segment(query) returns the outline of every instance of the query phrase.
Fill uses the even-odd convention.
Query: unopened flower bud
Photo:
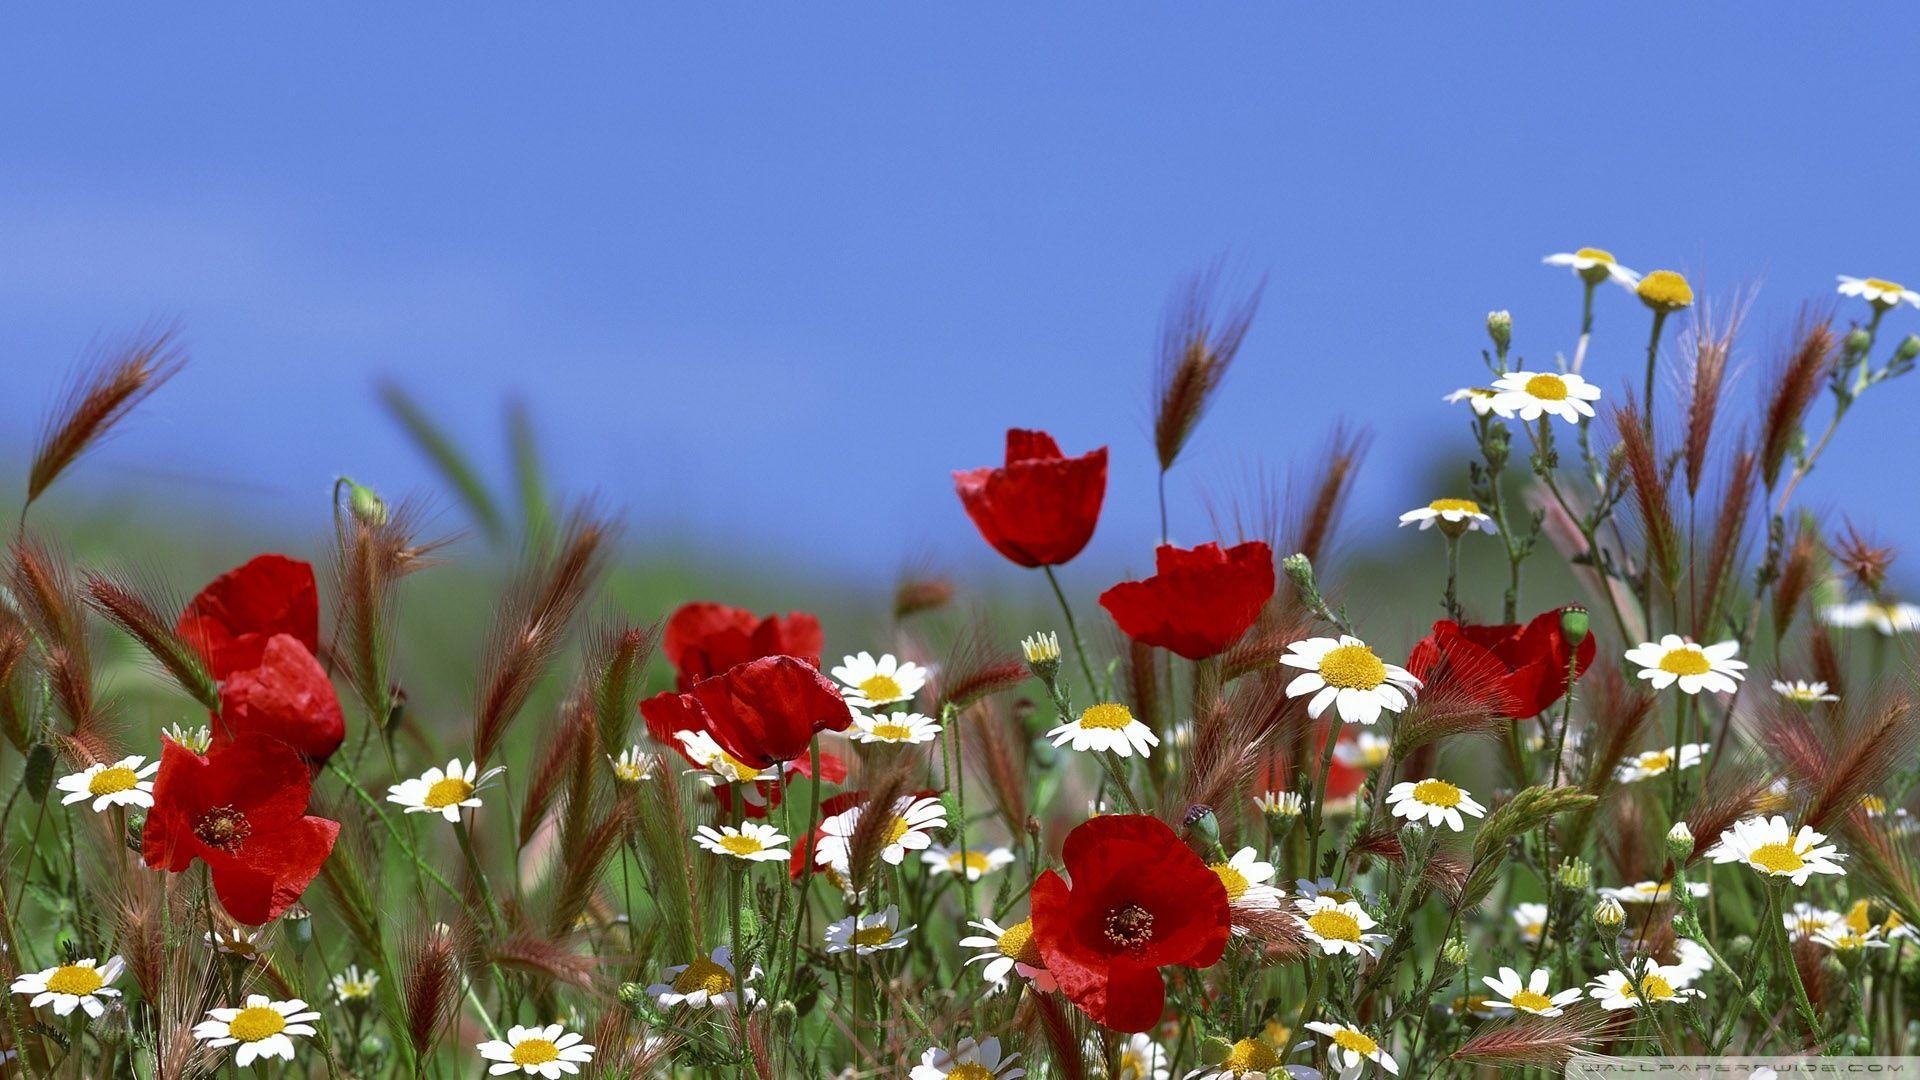
[[[1908,363],[1920,356],[1920,334],[1909,333],[1900,343],[1896,350],[1894,358],[1897,363]]]
[[[1303,553],[1297,553],[1284,557],[1282,564],[1284,572],[1303,593],[1317,594],[1317,587],[1311,560]]]
[[[1864,353],[1872,344],[1872,335],[1863,328],[1856,327],[1848,333],[1844,341],[1846,351],[1855,354]]]
[[[782,1000],[775,1005],[771,1011],[770,1018],[773,1030],[777,1033],[790,1033],[797,1022],[798,1012],[796,1005],[790,1001]]]
[[[1579,892],[1588,888],[1592,880],[1591,866],[1584,860],[1578,857],[1570,857],[1562,860],[1556,869],[1555,880],[1559,886],[1569,891]]]
[[[1599,930],[1610,933],[1624,923],[1626,915],[1624,909],[1619,902],[1611,897],[1605,897],[1595,907],[1592,914],[1592,921]]]
[[[1498,349],[1503,351],[1510,345],[1513,321],[1510,312],[1503,310],[1489,312],[1486,322],[1486,328],[1490,338]]]
[[[1061,650],[1056,631],[1039,632],[1022,640],[1021,645],[1024,657],[1029,667],[1042,681],[1051,686],[1060,667]]]
[[[616,995],[618,1001],[631,1008],[643,1004],[648,1000],[644,985],[628,982],[619,985]]]
[[[1464,966],[1468,958],[1468,950],[1464,938],[1456,934],[1445,943],[1441,952],[1441,959],[1450,966],[1458,968]]]
[[[1220,849],[1218,820],[1211,808],[1203,804],[1195,804],[1188,809],[1182,824],[1188,834],[1188,843],[1204,858],[1211,859]]]
[[[1570,605],[1562,609],[1560,617],[1560,628],[1563,636],[1569,644],[1577,648],[1587,636],[1590,630],[1590,612],[1580,605]]]
[[[371,489],[348,479],[349,508],[355,517],[364,524],[376,526],[385,524],[388,519],[388,509],[383,499]]]
[[[1666,836],[1666,855],[1677,862],[1685,859],[1692,854],[1695,847],[1695,839],[1684,820],[1675,823]]]
[[[135,813],[128,817],[124,840],[128,848],[137,853],[144,852],[144,827],[146,823],[146,817],[142,814]]]

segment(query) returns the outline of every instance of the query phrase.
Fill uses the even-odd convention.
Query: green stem
[[[1099,695],[1099,684],[1095,678],[1079,631],[1067,599],[1051,566],[1042,566],[1043,570],[1060,606],[1081,667],[1088,684],[1089,696],[1097,699]]]
[[[1652,329],[1647,351],[1644,391],[1643,429],[1651,443],[1653,427],[1655,378],[1659,343],[1668,312],[1656,308],[1653,313]]]

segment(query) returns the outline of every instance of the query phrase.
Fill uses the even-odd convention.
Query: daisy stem
[[[1820,1026],[1811,1006],[1788,940],[1784,924],[1783,884],[1776,880],[1769,883],[1770,902],[1768,915],[1769,931],[1773,937],[1794,994],[1794,1002],[1802,1020],[1807,1026],[1810,1040],[1818,1040],[1820,1033]]]
[[[1573,374],[1580,374],[1589,344],[1593,323],[1593,301],[1598,282],[1584,280],[1585,288],[1580,336],[1577,343],[1570,369]]]
[[[1658,349],[1663,329],[1668,313],[1664,310],[1656,308],[1653,312],[1652,329],[1648,346],[1644,386],[1644,409],[1642,419],[1642,427],[1651,443],[1653,428],[1655,376],[1656,372]]]
[[[1338,741],[1339,727],[1337,722],[1329,727],[1323,748],[1318,781],[1313,792],[1313,800],[1310,810],[1308,836],[1308,857],[1304,876],[1309,879],[1318,878],[1317,868],[1325,794]]]
[[[457,840],[475,886],[484,898],[490,928],[498,932],[501,925],[501,915],[491,887],[480,864],[467,821],[464,815],[454,823]]]
[[[1060,606],[1081,667],[1088,684],[1089,696],[1096,699],[1099,695],[1099,684],[1095,678],[1079,631],[1067,599],[1051,566],[1042,566],[1043,570]]]
[[[821,752],[817,733],[809,745],[809,796],[812,807],[808,830],[794,835],[794,841],[804,852],[805,865],[800,884],[799,899],[795,905],[794,927],[789,942],[786,970],[781,988],[783,995],[790,994],[797,980],[799,942],[808,911],[808,899],[817,861],[817,837],[812,833],[819,825],[821,802]]]
[[[1459,542],[1457,537],[1450,536],[1446,538],[1446,558],[1447,576],[1443,603],[1449,619],[1459,622],[1464,620],[1457,600],[1457,580],[1459,564]]]

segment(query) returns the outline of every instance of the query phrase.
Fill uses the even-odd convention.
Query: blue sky
[[[1310,11],[1299,5],[644,6],[64,5],[0,12],[0,453],[17,459],[58,380],[97,337],[154,320],[179,320],[195,362],[85,473],[87,485],[307,530],[321,523],[328,480],[345,471],[395,493],[431,482],[374,402],[376,379],[397,377],[466,436],[494,448],[507,394],[530,402],[556,473],[626,509],[638,538],[847,575],[925,552],[952,566],[990,562],[953,499],[947,471],[995,460],[1008,424],[1050,427],[1070,449],[1113,445],[1113,485],[1092,563],[1141,567],[1154,529],[1147,383],[1160,306],[1174,281],[1217,258],[1268,283],[1265,305],[1227,392],[1172,482],[1179,539],[1207,539],[1197,490],[1239,490],[1250,469],[1304,468],[1337,419],[1370,427],[1377,441],[1355,508],[1376,537],[1428,491],[1434,468],[1467,452],[1462,415],[1438,397],[1478,377],[1484,312],[1512,308],[1520,352],[1543,361],[1573,344],[1579,289],[1540,256],[1590,243],[1611,248],[1631,267],[1685,269],[1709,296],[1760,287],[1737,387],[1753,392],[1798,304],[1830,299],[1836,272],[1920,281],[1911,199],[1920,159],[1907,119],[1920,85],[1903,8],[1622,4]],[[1910,417],[1920,380],[1886,386],[1865,401],[1806,490],[1817,506],[1849,509],[1898,544],[1920,532],[1919,481]],[[1589,371],[1610,391],[1637,377],[1647,318],[1630,296],[1606,292]]]

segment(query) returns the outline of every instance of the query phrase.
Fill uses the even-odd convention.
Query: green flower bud
[[[1691,855],[1695,847],[1695,839],[1684,820],[1675,823],[1666,836],[1666,852],[1668,857],[1677,862],[1681,862]],[[1680,886],[1676,883],[1676,890]]]
[[[1577,605],[1570,605],[1562,610],[1560,618],[1560,627],[1562,635],[1569,643],[1577,648],[1587,636],[1590,630],[1590,613],[1584,607]]]
[[[1234,1044],[1223,1038],[1215,1036],[1211,1036],[1202,1040],[1200,1046],[1200,1055],[1202,1063],[1209,1066],[1218,1066],[1228,1060],[1234,1049]]]
[[[1513,321],[1510,312],[1503,310],[1488,313],[1486,324],[1486,328],[1490,338],[1498,349],[1503,351],[1510,345]]]
[[[1592,913],[1592,920],[1596,928],[1605,933],[1611,933],[1625,922],[1626,912],[1619,902],[1611,897],[1605,897],[1597,904]]]
[[[128,848],[137,853],[144,852],[144,828],[146,821],[145,815],[136,813],[129,816],[127,822],[127,829],[124,839]]]
[[[1217,819],[1211,808],[1200,803],[1190,807],[1182,824],[1188,833],[1188,842],[1202,858],[1211,859],[1220,851],[1219,828]]]
[[[385,524],[388,519],[388,508],[379,495],[369,488],[348,480],[350,510],[357,519],[368,525],[377,526]]]
[[[1591,885],[1592,873],[1590,865],[1580,857],[1570,857],[1562,860],[1556,869],[1554,882],[1562,888],[1574,892],[1584,891]]]
[[[1468,949],[1463,937],[1456,934],[1446,942],[1441,952],[1441,959],[1447,964],[1456,968],[1464,966],[1468,958]]]
[[[1851,353],[1863,353],[1871,346],[1872,336],[1863,328],[1856,328],[1850,331],[1844,340],[1845,349]]]
[[[619,985],[616,995],[618,1001],[622,1004],[632,1008],[645,1004],[647,1000],[645,988],[642,984],[627,982]]]
[[[1897,363],[1905,363],[1913,361],[1916,357],[1920,357],[1920,334],[1914,334],[1910,333],[1901,341],[1896,350],[1894,358]]]

